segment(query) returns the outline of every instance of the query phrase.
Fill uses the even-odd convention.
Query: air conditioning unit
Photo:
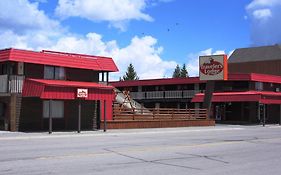
[[[276,88],[275,90],[276,92],[280,92],[280,88]]]

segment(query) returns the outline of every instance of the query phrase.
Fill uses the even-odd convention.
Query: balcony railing
[[[203,93],[205,91],[203,90],[177,90],[173,91],[156,91],[138,92],[130,92],[131,97],[134,99],[164,99],[181,98],[193,98],[195,94],[199,93]]]
[[[18,75],[0,75],[0,93],[22,93],[22,89],[24,78],[24,76]]]

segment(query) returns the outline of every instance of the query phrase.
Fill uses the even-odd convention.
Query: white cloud
[[[251,38],[253,45],[267,45],[272,44],[281,43],[281,0],[253,0],[251,3],[246,6],[246,8],[251,26]]]
[[[7,29],[12,30],[17,33],[22,33],[28,30],[47,30],[50,32],[60,28],[59,23],[59,22],[51,19],[46,16],[42,10],[41,12],[38,8],[38,3],[30,3],[29,1],[25,0],[21,0],[3,1],[4,0],[0,1],[0,30],[5,30]]]
[[[141,38],[136,36],[132,39],[130,44],[124,48],[120,48],[115,40],[110,41],[106,42],[102,40],[102,36],[98,34],[94,33],[90,33],[83,37],[78,38],[74,36],[69,36],[60,38],[53,46],[47,49],[53,50],[71,52],[98,55],[113,57],[120,71],[120,72],[113,74],[112,78],[117,80],[124,75],[128,65],[131,63],[133,64],[138,75],[141,79],[156,78],[161,78],[165,77],[170,76],[172,71],[176,66],[176,62],[172,61],[164,61],[160,56],[162,52],[163,48],[156,46],[157,40],[150,36],[145,36]]]
[[[151,21],[154,19],[147,14],[143,13],[143,11],[147,6],[147,1],[143,0],[108,0],[104,1],[98,0],[60,0],[56,9],[56,14],[64,19],[70,17],[79,17],[87,19],[93,21],[106,21],[110,22],[111,26],[113,26],[125,31],[127,22],[131,20],[140,20]]]
[[[114,56],[116,61],[119,66],[121,71],[118,75],[122,75],[124,74],[129,63],[133,64],[138,74],[141,79],[156,78],[170,77],[174,68],[176,67],[176,62],[172,61],[164,61],[160,56],[164,48],[156,46],[157,40],[150,36],[146,36],[141,38],[135,36],[131,41],[130,45],[124,48],[112,51],[112,55]]]
[[[102,36],[96,33],[90,33],[80,36],[63,30],[59,22],[51,19],[42,11],[38,10],[38,3],[31,3],[26,0],[15,0],[0,6],[0,23],[2,24],[0,27],[0,47],[3,48],[12,47],[31,50],[40,50],[45,49],[70,52],[107,56],[113,57],[120,70],[120,72],[113,75],[113,79],[117,79],[124,74],[129,63],[133,63],[140,78],[161,78],[165,76],[170,76],[172,71],[177,64],[173,61],[165,61],[160,57],[164,48],[157,46],[157,40],[150,36],[138,37],[136,36],[132,39],[130,44],[122,48],[118,44],[116,40],[107,41],[103,41]],[[16,9],[19,12],[15,14],[12,8]],[[137,2],[142,3],[142,0]],[[5,11],[5,8],[10,10]]]
[[[279,4],[280,6],[281,2],[280,0],[254,0],[249,4],[248,4],[246,8],[249,9],[253,9],[265,6],[272,7]]]
[[[52,19],[47,16],[44,12],[38,9],[38,3],[32,3],[27,0],[15,0],[11,1],[0,1],[0,47],[3,48],[12,47],[26,49],[33,49],[39,46],[43,47],[48,46],[54,42],[57,38],[63,35],[65,31],[58,21]]]
[[[211,48],[204,50],[197,53],[192,53],[188,54],[187,59],[187,69],[190,77],[191,76],[199,76],[199,56],[210,55],[216,55],[225,54],[225,51],[221,50],[213,51],[213,49]],[[232,53],[231,51],[230,53]]]
[[[253,16],[257,19],[261,20],[262,19],[266,19],[273,16],[272,15],[272,14],[270,9],[259,9],[261,10],[256,10],[253,12]]]

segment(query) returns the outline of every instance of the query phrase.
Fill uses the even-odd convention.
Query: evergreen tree
[[[175,78],[179,78],[181,74],[181,71],[179,65],[177,65],[173,73],[173,76],[171,77]]]
[[[127,71],[123,77],[123,79],[124,81],[129,80],[137,80],[140,78],[138,77],[133,65],[131,64],[133,63],[130,63],[127,69]]]
[[[184,63],[183,66],[180,71],[180,77],[184,78],[188,77],[188,72],[186,68],[186,66]]]

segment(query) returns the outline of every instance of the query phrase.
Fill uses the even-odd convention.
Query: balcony
[[[171,99],[188,98],[193,98],[195,94],[200,93],[204,93],[204,90],[177,90],[173,91],[156,91],[138,92],[130,92],[130,96],[134,99],[140,99],[138,100],[145,99]]]
[[[22,93],[22,89],[24,78],[24,76],[18,75],[0,75],[0,93]]]

